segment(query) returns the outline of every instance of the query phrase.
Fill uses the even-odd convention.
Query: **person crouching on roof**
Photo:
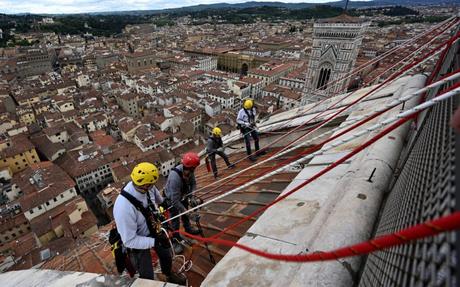
[[[122,191],[115,201],[113,213],[118,232],[120,234],[124,247],[127,248],[129,259],[141,278],[154,280],[154,274],[150,249],[154,248],[158,256],[160,262],[162,273],[166,276],[168,281],[174,283],[182,285],[185,284],[185,279],[172,271],[172,254],[170,241],[164,232],[156,228],[161,221],[155,219],[155,214],[158,214],[158,205],[162,204],[164,200],[160,193],[154,184],[159,179],[159,173],[157,167],[153,164],[147,162],[143,162],[136,165],[131,172],[131,180],[122,190]]]

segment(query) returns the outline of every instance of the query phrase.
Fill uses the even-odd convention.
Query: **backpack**
[[[110,230],[109,235],[109,243],[111,247],[112,256],[114,257],[117,270],[121,275],[126,268],[131,278],[136,272],[129,259],[128,255],[126,251],[123,247],[123,243],[120,235],[116,227],[115,227]]]
[[[122,239],[116,227],[115,227],[110,230],[108,240],[111,247],[112,254],[115,260],[115,264],[117,268],[117,271],[121,274],[126,269],[132,278],[136,272],[130,261],[127,251],[123,244]],[[148,209],[144,207],[140,201],[139,201],[133,196],[124,190],[122,190],[120,195],[125,197],[136,209],[142,213],[146,220],[149,231],[151,235],[156,234],[153,228],[152,222],[149,213]],[[147,192],[148,205],[153,205],[150,198],[149,192]]]

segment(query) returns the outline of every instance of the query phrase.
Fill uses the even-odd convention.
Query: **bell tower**
[[[314,23],[313,30],[313,42],[306,79],[304,94],[302,100],[302,104],[306,104],[320,100],[321,98],[345,92],[349,82],[348,80],[338,83],[334,81],[343,77],[353,69],[362,41],[362,36],[370,23],[362,21],[360,18],[352,17],[345,13],[341,15],[333,18],[319,20]]]

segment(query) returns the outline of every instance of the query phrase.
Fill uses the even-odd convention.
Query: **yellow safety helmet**
[[[137,164],[133,169],[131,174],[131,178],[133,182],[136,186],[141,186],[149,184],[153,184],[157,181],[159,177],[159,173],[158,169],[154,164],[146,162],[144,162]]]
[[[222,131],[219,127],[215,127],[212,131],[212,135],[219,137],[221,137],[222,133]]]
[[[244,109],[251,109],[253,106],[253,100],[251,99],[247,99],[245,100],[243,105]]]

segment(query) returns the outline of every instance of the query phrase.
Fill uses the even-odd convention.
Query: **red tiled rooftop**
[[[101,147],[108,147],[112,146],[115,142],[115,140],[112,136],[108,135],[103,131],[101,129],[90,134],[91,139],[92,139],[95,144]]]

